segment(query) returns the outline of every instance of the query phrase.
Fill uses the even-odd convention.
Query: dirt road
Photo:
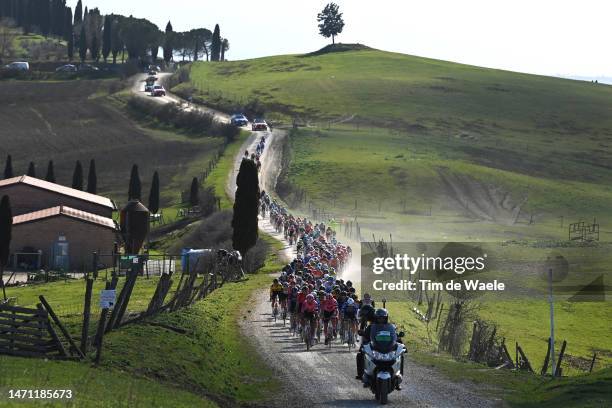
[[[210,108],[198,105],[191,104],[175,95],[171,94],[167,92],[166,96],[154,97],[149,94],[144,92],[145,80],[149,75],[147,74],[139,74],[134,77],[132,88],[132,93],[138,96],[140,96],[159,103],[176,103],[182,106],[186,111],[196,110],[208,113],[214,116],[215,120],[225,123],[229,123],[230,119],[228,115]],[[173,74],[167,73],[158,73],[158,79],[157,83],[163,85],[165,88],[168,78]]]
[[[266,289],[255,292],[250,303],[253,307],[241,322],[241,328],[245,336],[253,341],[259,353],[277,372],[285,389],[277,394],[271,402],[280,407],[295,406],[302,407],[372,407],[377,405],[369,389],[364,389],[359,381],[355,380],[355,352],[350,352],[339,344],[334,344],[331,350],[317,344],[309,353],[300,341],[292,337],[282,323],[273,323]],[[390,396],[389,407],[493,407],[502,406],[500,401],[483,398],[475,393],[471,384],[452,383],[429,368],[417,365],[410,360],[410,342],[408,333],[407,341],[408,351],[405,369],[404,390],[393,392]],[[281,168],[283,138],[287,136],[283,131],[275,130],[271,132],[254,132],[244,143],[239,153],[235,158],[235,165],[226,185],[227,194],[233,198],[235,193],[235,179],[245,150],[254,151],[256,144],[262,136],[266,136],[266,148],[261,158],[262,166],[260,177],[260,188],[270,192],[274,191]],[[283,238],[282,234],[277,234],[267,219],[260,218],[260,228],[285,244],[281,254],[288,260],[295,256],[295,250]],[[342,277],[358,282],[358,255]],[[164,103],[182,103],[179,98],[169,95],[162,98],[152,98]],[[135,82],[134,91],[147,96],[142,91],[144,75]],[[227,120],[227,115],[212,111],[218,118]]]

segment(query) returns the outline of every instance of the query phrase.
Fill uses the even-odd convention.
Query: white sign
[[[103,290],[101,291],[100,300],[100,308],[105,309],[112,309],[114,306],[116,299],[116,291],[114,290]]]

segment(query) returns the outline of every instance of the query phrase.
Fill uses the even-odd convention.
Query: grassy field
[[[45,177],[48,160],[54,160],[56,177],[60,184],[71,185],[73,168],[77,159],[83,163],[86,179],[89,159],[96,159],[99,193],[109,196],[120,204],[126,201],[130,170],[133,163],[138,164],[143,187],[143,198],[146,202],[153,172],[158,169],[160,176],[163,207],[172,206],[180,197],[180,191],[188,188],[192,177],[199,175],[221,143],[221,139],[204,137],[200,138],[189,137],[178,133],[145,128],[126,118],[114,101],[105,96],[121,88],[121,84],[114,81],[85,81],[53,82],[0,81],[0,92],[3,96],[3,103],[0,107],[0,158],[3,167],[6,154],[12,154],[15,174],[25,174],[29,161],[34,160],[38,177]]]
[[[0,357],[0,401],[6,401],[9,389],[50,387],[73,390],[75,397],[68,406],[88,407],[107,406],[111,407],[128,405],[138,407],[163,406],[232,406],[239,403],[266,401],[279,387],[271,372],[248,343],[240,338],[238,323],[248,311],[236,305],[245,305],[254,290],[263,286],[269,281],[268,274],[279,270],[281,265],[274,250],[270,251],[265,266],[256,275],[252,275],[244,282],[227,284],[202,301],[178,312],[159,315],[142,323],[129,325],[106,336],[101,367],[96,367],[83,363]],[[36,303],[38,294],[44,294],[73,335],[79,334],[85,282],[80,280],[8,289],[9,295],[16,297],[19,305],[30,306]],[[134,312],[145,310],[158,279],[138,279],[128,310]],[[99,311],[94,300],[92,321],[96,321]],[[104,286],[99,280],[94,287],[94,295]],[[183,335],[155,324],[186,331]],[[264,236],[274,249],[278,244]],[[66,406],[64,402],[51,406]]]

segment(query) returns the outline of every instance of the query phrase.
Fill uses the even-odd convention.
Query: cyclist
[[[338,304],[335,298],[328,292],[322,302],[321,310],[322,308],[324,326],[325,344],[331,341],[332,336],[336,337],[337,320],[338,310]],[[331,319],[332,325],[332,333],[329,333],[329,323]]]
[[[315,334],[317,319],[319,309],[319,305],[315,299],[314,294],[308,294],[304,302],[301,307],[302,315],[302,327],[304,327],[307,319],[310,323],[310,338],[313,339]]]
[[[289,295],[289,286],[288,282],[283,282],[282,285],[282,290],[278,295],[279,300],[282,311],[286,314],[287,310],[287,299]]]
[[[282,293],[283,291],[283,287],[279,282],[279,280],[275,278],[273,281],[272,285],[270,287],[270,300],[272,303],[272,307],[273,311],[276,305],[276,301]]]
[[[348,323],[345,323],[349,329],[353,331],[354,336],[357,331],[357,316],[358,308],[354,300],[349,297],[346,301],[341,310],[343,318],[343,320]]]
[[[364,330],[368,322],[372,320],[375,311],[373,303],[370,295],[367,293],[363,295],[363,299],[361,300],[361,304],[359,308],[358,314],[358,318],[360,322],[360,330]]]

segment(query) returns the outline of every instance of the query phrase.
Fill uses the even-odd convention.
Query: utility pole
[[[549,268],[549,291],[550,313],[550,342],[551,342],[550,346],[551,354],[550,353],[551,359],[551,373],[554,378],[555,374],[555,360],[554,337],[554,312],[553,289],[553,272],[552,268]]]

